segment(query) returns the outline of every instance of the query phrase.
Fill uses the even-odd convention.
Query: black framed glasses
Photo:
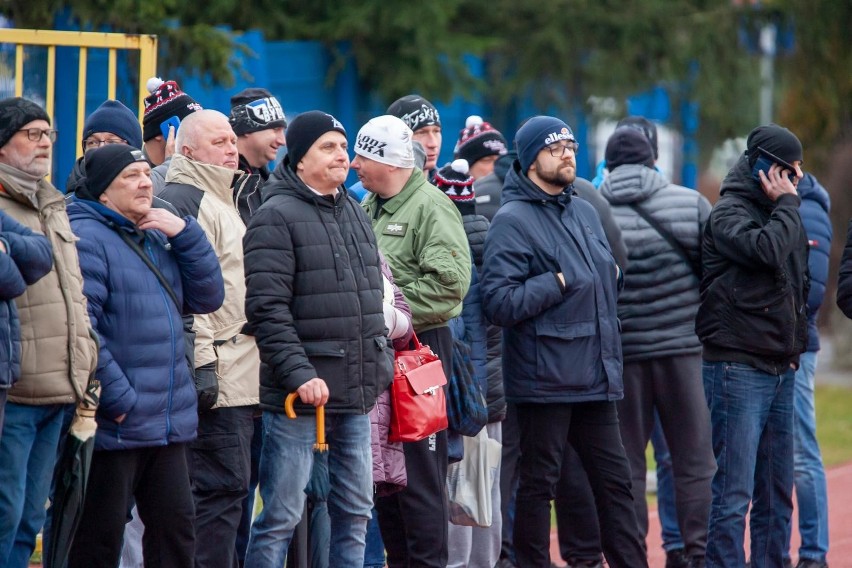
[[[568,150],[575,154],[579,147],[579,143],[575,141],[570,141],[563,145],[561,144],[555,144],[547,147],[549,152],[552,157],[562,158]]]
[[[28,129],[20,129],[19,132],[26,132],[29,140],[34,142],[38,142],[42,136],[47,136],[51,143],[55,142],[57,137],[58,131],[54,129],[48,129],[30,128]]]
[[[83,145],[86,150],[90,150],[98,148],[104,145],[121,144],[126,144],[125,140],[117,138],[112,138],[104,140],[100,140],[92,138],[89,138],[83,141]]]

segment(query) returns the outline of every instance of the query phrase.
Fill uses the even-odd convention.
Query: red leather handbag
[[[448,424],[444,386],[447,382],[442,363],[428,345],[421,344],[415,334],[413,338],[414,350],[397,351],[395,356],[394,377],[391,387],[391,420],[388,441],[395,442],[416,442],[447,428]]]

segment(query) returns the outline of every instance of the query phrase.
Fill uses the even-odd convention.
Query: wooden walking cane
[[[315,451],[324,452],[328,450],[328,446],[325,435],[325,418],[324,405],[316,407],[316,442],[313,447]],[[291,419],[296,419],[296,414],[293,408],[293,402],[298,397],[298,393],[294,392],[289,394],[285,400],[284,407],[286,416]]]

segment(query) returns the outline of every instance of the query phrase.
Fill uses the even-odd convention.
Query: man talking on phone
[[[747,149],[722,182],[720,199],[713,208],[703,236],[701,302],[696,319],[696,331],[703,345],[703,380],[710,411],[717,470],[712,482],[712,501],[706,556],[707,568],[746,566],[744,547],[745,515],[751,501],[751,568],[782,567],[787,528],[792,512],[793,460],[793,409],[794,375],[807,344],[807,302],[809,286],[807,239],[798,210],[801,201],[795,188],[802,176],[802,144],[792,132],[773,123],[754,129],[748,136]]]

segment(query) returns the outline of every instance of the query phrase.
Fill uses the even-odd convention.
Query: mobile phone
[[[163,135],[164,140],[168,138],[169,132],[169,127],[173,125],[175,134],[176,136],[177,132],[180,125],[180,118],[177,116],[171,116],[160,124],[160,128]]]
[[[778,165],[783,169],[788,170],[791,177],[796,175],[796,168],[791,164],[760,147],[758,147],[759,156],[753,168],[752,173],[755,180],[760,181],[759,171],[763,171],[766,176],[768,177],[770,169],[773,163]]]

